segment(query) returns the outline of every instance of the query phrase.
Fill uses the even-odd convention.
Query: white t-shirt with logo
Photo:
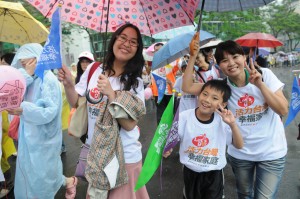
[[[182,94],[180,101],[179,108],[179,113],[185,110],[191,109],[195,109],[197,106],[197,97],[195,95],[187,94],[189,93],[184,93],[181,88],[182,88],[182,76],[180,76],[180,77],[176,79],[176,81],[174,85],[174,89],[177,90],[175,91]]]
[[[141,148],[141,144],[138,140],[140,135],[137,125],[133,130],[127,131],[121,127],[120,130],[120,134],[123,146],[125,159],[125,163],[135,163],[141,160],[142,158]],[[94,131],[95,124],[101,107],[107,99],[105,95],[101,102],[97,104],[92,104],[87,101],[88,119],[88,136],[86,142],[87,144],[91,145]],[[99,97],[99,92],[97,88],[97,81],[99,76],[102,72],[102,64],[100,68],[99,66],[94,72],[89,82],[88,89],[90,89],[90,96],[96,99]],[[86,70],[82,75],[79,82],[75,85],[75,89],[77,93],[81,96],[85,96],[86,89],[87,85],[87,81],[89,72],[93,63],[88,66]],[[138,78],[139,84],[137,88],[135,89],[137,93],[136,94],[132,88],[131,92],[139,97],[143,102],[145,101],[144,96],[144,90],[142,78]],[[122,90],[123,88],[119,77],[109,77],[110,84],[113,90]]]
[[[231,143],[228,147],[228,153],[235,158],[252,161],[262,161],[278,159],[286,155],[287,151],[287,145],[283,123],[279,115],[272,110],[271,108],[266,106],[264,98],[260,90],[254,85],[250,83],[243,87],[235,87],[227,80],[228,85],[231,87],[232,93],[228,103],[228,108],[236,117],[236,121],[239,127],[244,140],[244,148],[237,150]],[[276,92],[278,90],[283,88],[284,84],[274,75],[272,71],[266,68],[261,68],[262,72],[263,81],[272,92]]]
[[[180,162],[190,169],[196,172],[205,172],[213,170],[219,170],[225,167],[226,163],[226,158],[225,154],[226,150],[226,140],[230,143],[232,139],[230,128],[227,124],[223,122],[221,117],[216,113],[214,113],[214,118],[212,122],[208,124],[204,124],[199,121],[196,117],[195,113],[195,109],[190,109],[183,112],[179,114],[179,122],[178,131],[180,139]]]
[[[221,78],[220,77],[220,75],[218,69],[213,65],[211,69],[206,71],[200,71],[200,73],[202,77],[202,78],[198,77],[198,79],[200,83],[204,83],[210,80],[215,79]],[[205,82],[203,82],[203,78],[204,79]]]

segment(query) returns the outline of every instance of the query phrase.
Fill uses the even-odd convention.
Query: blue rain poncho
[[[61,115],[62,101],[60,85],[54,74],[50,71],[45,71],[43,81],[35,76],[31,76],[27,74],[24,68],[19,68],[26,80],[27,88],[22,104],[23,112],[20,117],[20,121],[18,143],[18,152],[16,169],[14,193],[16,199],[21,199],[25,198],[52,199],[63,184],[65,179],[62,173],[62,164],[60,154],[62,141],[61,120]],[[38,44],[26,44],[19,49],[12,64],[15,67],[22,67],[20,64],[20,59],[39,57],[42,51],[42,46]]]

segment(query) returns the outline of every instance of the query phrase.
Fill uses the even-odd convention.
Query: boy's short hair
[[[223,102],[227,102],[231,96],[231,89],[227,83],[226,80],[217,79],[213,79],[206,82],[202,87],[200,93],[201,94],[203,90],[207,87],[210,87],[216,90],[221,92],[223,95]]]

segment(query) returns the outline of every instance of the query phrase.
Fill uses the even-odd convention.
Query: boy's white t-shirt
[[[185,110],[194,109],[197,107],[197,97],[195,95],[187,94],[189,93],[184,93],[181,88],[182,88],[182,76],[180,76],[180,77],[176,79],[174,86],[175,91],[182,94],[181,98],[180,99],[179,109],[179,113]]]
[[[243,87],[235,87],[227,80],[228,85],[231,87],[232,93],[228,103],[228,109],[232,111],[236,118],[236,121],[239,127],[244,140],[244,148],[237,150],[231,143],[228,147],[228,153],[235,158],[252,161],[262,161],[278,159],[286,155],[287,151],[287,145],[283,123],[279,115],[266,105],[264,98],[260,90],[254,85],[250,83]],[[272,71],[266,68],[261,68],[262,72],[263,81],[272,92],[276,92],[278,90],[283,88],[284,84],[274,75]]]
[[[179,151],[180,155],[180,162],[190,169],[196,172],[205,172],[213,170],[219,170],[224,168],[226,164],[226,158],[225,154],[226,150],[226,142],[230,143],[232,139],[230,128],[227,124],[223,122],[221,117],[216,113],[214,113],[214,118],[212,122],[208,124],[203,124],[196,118],[195,109],[190,109],[183,112],[179,114],[179,122],[178,131],[180,139],[180,147]]]
[[[136,163],[142,159],[141,147],[141,143],[138,141],[140,134],[138,127],[136,126],[133,130],[127,131],[121,127],[120,130],[120,134],[123,146],[125,159],[125,163]],[[96,121],[97,117],[98,117],[100,108],[108,98],[104,95],[101,102],[97,104],[92,104],[87,101],[88,119],[88,136],[86,142],[87,144],[91,145]],[[75,89],[77,93],[81,96],[85,96],[87,84],[88,75],[93,63],[88,66],[86,70],[82,75],[79,82],[75,85]],[[88,88],[92,93],[89,95],[96,96],[100,94],[97,90],[97,81],[99,76],[102,72],[102,65],[96,69],[93,74],[89,82]],[[143,102],[145,101],[144,96],[144,90],[142,78],[138,78],[139,84],[137,88],[135,89],[137,93],[136,94],[132,88],[131,92],[139,97]],[[123,86],[121,85],[119,77],[109,77],[110,84],[113,90],[122,90]]]

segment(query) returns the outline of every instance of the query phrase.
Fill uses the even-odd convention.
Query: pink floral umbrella
[[[62,20],[77,24],[94,30],[100,32],[114,32],[117,28],[125,23],[131,23],[139,27],[142,34],[147,35],[151,35],[169,29],[193,24],[194,14],[200,0],[188,0],[190,1],[182,0],[26,0],[39,10],[44,16],[51,17],[57,6],[61,3],[62,7],[61,11]]]

